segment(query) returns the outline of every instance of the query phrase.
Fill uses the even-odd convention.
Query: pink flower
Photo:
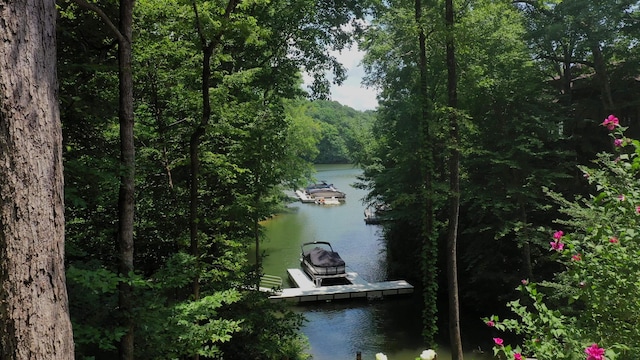
[[[577,261],[583,260],[581,258],[581,254],[577,253],[579,254],[576,254],[572,256],[572,260]]]
[[[503,339],[501,338],[493,338],[495,345],[499,346],[503,346]]]
[[[565,244],[559,241],[552,241],[554,242],[550,242],[551,249],[559,252],[563,250]]]
[[[617,147],[621,147],[623,144],[623,139],[617,138],[614,141],[614,146]]]
[[[521,353],[514,353],[514,360],[521,360],[523,359]]]
[[[494,321],[490,320],[486,322],[486,325],[490,327],[494,327],[495,325]]]
[[[521,281],[522,285],[526,285],[528,284],[528,280],[526,279],[522,279]]]
[[[625,199],[626,199],[624,194],[620,194],[618,197],[618,200],[621,201],[625,201]]]
[[[636,210],[635,208],[636,211],[636,214],[640,214],[640,206],[636,206]]]
[[[585,354],[587,354],[587,359],[585,360],[602,360],[604,359],[604,355],[605,349],[601,348],[599,348],[597,344],[593,343],[590,347],[584,349]]]
[[[609,239],[609,242],[612,243],[619,243],[619,242],[618,238],[614,237],[613,237]]]
[[[564,236],[564,232],[560,230],[554,232],[553,237],[555,241],[550,242],[551,249],[558,251],[562,251],[564,247],[564,244],[559,240]]]
[[[601,125],[607,127],[608,130],[614,130],[616,126],[619,126],[619,119],[613,115],[609,115],[603,122]]]

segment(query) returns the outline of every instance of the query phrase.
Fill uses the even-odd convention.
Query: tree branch
[[[104,12],[104,11],[94,4],[89,3],[85,0],[71,0],[75,3],[82,8],[93,12],[97,14],[104,22],[109,28],[117,39],[121,43],[127,40]]]

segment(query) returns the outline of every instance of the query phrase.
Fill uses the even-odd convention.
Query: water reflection
[[[363,215],[364,207],[362,200],[366,193],[362,190],[351,187],[361,170],[349,165],[326,165],[317,167],[317,178],[329,182],[348,195],[345,204],[331,206],[296,203],[290,205],[294,209],[290,214],[280,215],[266,222],[266,239],[260,248],[268,255],[263,263],[265,273],[287,278],[286,268],[299,268],[300,248],[302,243],[317,240],[328,241],[347,263],[348,271],[354,271],[369,282],[387,281],[384,249],[379,225],[365,225]],[[374,359],[377,352],[384,352],[392,360],[414,360],[424,348],[421,337],[421,310],[420,297],[415,294],[407,297],[389,298],[379,301],[356,300],[343,302],[317,303],[295,306],[293,310],[303,312],[307,320],[302,330],[309,339],[314,360],[343,360],[355,359],[357,351],[361,351],[364,359]],[[444,347],[440,346],[438,360],[450,360],[450,355]],[[479,360],[474,354],[465,354],[466,360]]]

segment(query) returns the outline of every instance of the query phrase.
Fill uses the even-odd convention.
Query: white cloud
[[[346,74],[347,76],[346,80],[339,86],[332,84],[331,89],[331,99],[345,105],[361,111],[368,110],[373,110],[379,105],[376,98],[377,92],[374,88],[367,88],[361,84],[363,78],[365,74],[363,68],[360,63],[363,57],[364,53],[358,49],[357,45],[355,44],[350,48],[345,49],[340,52],[335,51],[331,53],[338,61],[344,65],[347,70]],[[310,84],[311,78],[305,73],[303,76],[305,84]]]

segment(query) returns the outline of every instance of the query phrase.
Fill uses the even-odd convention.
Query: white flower
[[[387,360],[387,356],[385,354],[381,353],[377,353],[375,357],[376,360]]]
[[[422,360],[433,360],[435,359],[437,355],[435,351],[431,349],[427,349],[429,350],[425,350],[421,353],[420,358]]]

